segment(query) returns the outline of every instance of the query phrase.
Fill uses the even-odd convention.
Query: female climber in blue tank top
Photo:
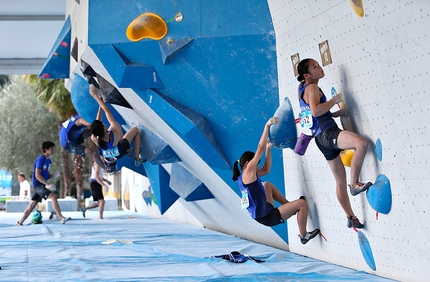
[[[347,111],[343,109],[333,113],[329,112],[333,106],[341,102],[341,98],[339,94],[328,100],[318,85],[319,80],[325,76],[323,69],[314,59],[304,59],[299,63],[297,68],[299,75],[297,79],[300,83],[298,90],[298,97],[302,116],[311,115],[312,122],[312,126],[309,127],[314,135],[316,144],[325,157],[335,178],[337,198],[348,218],[347,227],[363,228],[363,226],[353,212],[350,203],[347,191],[347,185],[346,172],[343,164],[340,158],[340,151],[346,149],[353,149],[355,152],[351,162],[350,191],[353,196],[367,190],[373,183],[369,182],[366,184],[359,182],[359,176],[366,152],[367,152],[368,143],[366,139],[352,132],[339,129],[333,117],[346,116],[348,115]]]
[[[320,233],[319,229],[309,232],[306,231],[308,208],[304,197],[294,201],[289,202],[273,184],[269,182],[263,182],[260,178],[270,172],[272,161],[271,149],[272,145],[268,140],[268,130],[271,125],[280,121],[275,117],[273,117],[266,122],[256,153],[248,151],[243,153],[239,160],[234,163],[233,170],[233,181],[237,180],[242,194],[241,198],[242,208],[247,208],[250,216],[260,223],[267,226],[274,226],[284,222],[287,219],[297,213],[297,220],[302,244],[306,244],[310,240]],[[258,165],[262,156],[266,150],[266,157],[263,165],[260,169]],[[282,205],[275,209],[274,205],[275,200]],[[239,169],[239,164],[242,172],[242,174]]]
[[[130,149],[130,144],[132,140],[134,144],[135,165],[138,166],[143,160],[139,153],[140,151],[140,133],[137,127],[132,127],[124,136],[121,127],[116,121],[107,105],[104,102],[99,96],[100,95],[99,90],[92,83],[90,86],[90,93],[100,106],[96,119],[91,125],[91,130],[92,134],[91,139],[101,150],[102,155],[106,161],[106,165],[105,170],[109,173],[114,173],[116,170],[116,160],[127,154]],[[105,113],[109,124],[109,129],[102,122],[102,109]]]

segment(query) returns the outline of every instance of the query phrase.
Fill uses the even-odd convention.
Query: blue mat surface
[[[49,214],[43,213],[43,224],[34,225],[14,226],[22,213],[0,213],[0,281],[185,281],[392,281],[387,279],[301,256],[296,254],[244,240],[234,236],[171,221],[146,217],[134,213],[118,212],[105,212],[105,220],[97,220],[97,211],[87,211],[87,217],[83,218],[81,212],[64,212],[64,215],[73,217],[63,226],[58,219],[48,220]],[[235,263],[212,256],[225,254],[236,251],[265,261],[260,263],[249,260],[243,263]],[[24,223],[30,223],[31,216]]]

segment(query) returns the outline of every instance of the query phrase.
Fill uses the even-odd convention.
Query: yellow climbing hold
[[[344,166],[351,167],[351,162],[354,155],[354,151],[350,150],[344,150],[340,152],[340,157]]]
[[[153,13],[144,13],[139,16],[132,21],[128,26],[126,31],[126,35],[129,40],[135,42],[139,41],[143,39],[147,38],[155,40],[160,40],[166,36],[168,30],[166,22],[158,15]]]
[[[355,12],[359,17],[363,17],[364,15],[364,8],[362,2],[362,0],[349,0],[350,4]]]

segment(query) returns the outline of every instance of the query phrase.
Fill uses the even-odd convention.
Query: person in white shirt
[[[92,172],[90,178],[90,186],[93,199],[94,202],[90,205],[86,207],[81,208],[82,215],[85,217],[85,212],[90,209],[97,207],[99,208],[99,218],[103,220],[103,214],[105,202],[103,194],[102,187],[105,185],[110,186],[111,182],[103,177],[104,171],[98,164],[94,162],[92,166]]]
[[[21,173],[18,173],[18,181],[20,182],[20,186],[19,199],[22,200],[30,200],[31,198],[31,190],[29,182],[27,181],[24,173],[23,172],[19,172]]]

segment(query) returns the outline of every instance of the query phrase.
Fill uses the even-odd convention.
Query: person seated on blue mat
[[[366,139],[352,132],[339,129],[333,117],[347,116],[347,111],[342,109],[334,113],[329,112],[331,108],[342,101],[339,94],[328,100],[318,85],[319,80],[325,76],[323,69],[314,59],[305,59],[300,61],[297,68],[299,76],[297,78],[300,83],[298,97],[302,111],[307,110],[311,111],[312,128],[310,127],[315,138],[316,144],[325,157],[335,178],[336,184],[336,192],[338,200],[347,216],[347,228],[363,228],[364,226],[355,215],[351,207],[347,191],[347,181],[345,168],[340,157],[340,152],[345,149],[354,149],[355,152],[351,162],[350,193],[354,196],[367,190],[372,184],[371,182],[363,183],[359,182],[359,176],[368,147],[368,143]]]
[[[100,90],[91,84],[90,87],[90,93],[100,106],[96,119],[91,123],[91,139],[99,148],[105,160],[105,171],[109,173],[116,173],[116,164],[117,160],[127,154],[130,150],[130,144],[132,140],[134,144],[134,153],[135,165],[137,166],[145,161],[140,154],[140,132],[137,126],[133,127],[124,135],[120,125],[116,121],[110,109],[100,97]],[[102,109],[105,113],[109,124],[109,129],[102,122]]]
[[[74,116],[67,120],[63,123],[59,133],[60,145],[70,154],[78,154],[84,157],[90,155],[94,158],[98,165],[104,168],[104,163],[97,151],[94,150],[85,146],[84,145],[84,140],[91,136],[90,123],[78,115],[74,115]]]
[[[233,168],[233,180],[237,181],[242,194],[241,200],[242,204],[242,208],[247,208],[251,217],[261,224],[268,226],[274,226],[282,223],[295,214],[297,214],[297,221],[300,233],[301,243],[305,244],[319,234],[321,230],[317,229],[311,232],[307,232],[306,228],[307,222],[308,209],[306,201],[303,196],[296,200],[289,202],[271,182],[264,182],[259,178],[270,173],[272,162],[272,156],[271,149],[272,145],[268,140],[268,132],[271,125],[279,122],[278,118],[273,117],[266,122],[256,153],[248,151],[244,152],[239,160],[235,161]],[[257,167],[264,152],[266,152],[265,162],[261,168]],[[275,209],[274,203],[275,200],[282,205]],[[239,164],[242,172],[242,174],[239,169]]]

